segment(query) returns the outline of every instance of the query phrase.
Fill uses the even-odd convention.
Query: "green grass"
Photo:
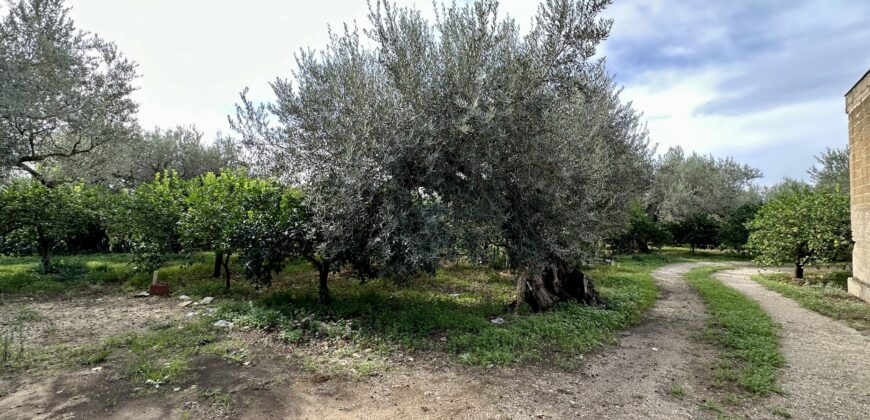
[[[224,290],[222,279],[211,279],[212,255],[203,253],[195,261],[175,260],[160,270],[161,282],[169,284],[175,295],[186,294],[192,297],[217,296],[220,312],[207,318],[231,320],[239,327],[255,328],[275,333],[275,337],[297,346],[313,340],[341,340],[355,349],[369,349],[384,354],[397,349],[404,351],[444,351],[471,365],[486,366],[545,361],[566,367],[576,366],[583,354],[603,344],[614,342],[614,332],[636,324],[658,295],[650,272],[666,263],[692,260],[727,259],[731,256],[714,252],[699,252],[695,257],[680,249],[666,249],[661,254],[633,255],[616,258],[613,263],[589,267],[586,271],[607,303],[606,307],[589,307],[568,302],[546,313],[535,314],[507,309],[514,299],[515,279],[511,274],[487,268],[463,265],[444,267],[434,276],[422,275],[403,283],[371,278],[365,285],[350,276],[333,275],[330,281],[333,303],[327,307],[317,304],[316,271],[306,262],[294,261],[275,280],[272,289],[257,289],[240,277],[234,278],[232,290]],[[101,290],[108,285],[125,292],[144,289],[151,278],[145,273],[133,273],[125,255],[89,255],[70,258],[68,264],[84,268],[61,278],[57,275],[46,276],[35,273],[37,258],[0,258],[0,293],[19,293],[36,294],[68,291],[83,287]],[[131,368],[131,375],[141,380],[161,378],[183,367],[168,355],[151,357],[143,351],[133,351],[143,362]],[[83,365],[94,365],[117,357],[116,345],[110,342],[90,349],[90,353],[76,355],[72,360]],[[377,356],[359,362],[359,372],[375,371],[382,362]],[[151,331],[143,337],[131,338],[130,345],[160,333]],[[502,317],[506,322],[498,326],[489,320]],[[198,346],[180,346],[189,353]]]
[[[807,275],[805,280],[799,283],[786,274],[778,274],[758,276],[754,276],[753,279],[767,288],[777,292],[796,301],[803,307],[829,317],[843,321],[852,327],[860,331],[870,331],[870,304],[863,301],[847,293],[845,284],[849,274],[848,272],[832,272],[816,275]]]
[[[119,366],[126,377],[135,384],[156,387],[166,384],[177,383],[183,380],[188,370],[188,362],[193,356],[208,351],[210,347],[219,340],[219,334],[209,325],[210,319],[204,318],[191,322],[178,322],[158,324],[141,333],[127,333],[111,337],[97,344],[71,349],[69,359],[80,365],[92,366],[110,362]]]
[[[112,254],[108,255],[87,255],[60,257],[53,260],[57,267],[57,274],[45,275],[38,272],[38,257],[0,257],[0,294],[24,294],[31,295],[54,294],[72,290],[87,289],[91,286],[100,286],[105,284],[120,283],[132,277],[132,269],[127,263],[128,259],[127,255]]]
[[[340,337],[364,347],[388,349],[398,345],[407,350],[444,350],[455,355],[465,363],[483,366],[512,364],[532,361],[551,360],[560,365],[571,366],[582,360],[582,354],[614,340],[613,333],[639,321],[644,311],[652,305],[658,293],[649,272],[674,258],[651,255],[620,258],[612,265],[596,266],[587,270],[599,291],[608,301],[607,307],[589,307],[578,304],[564,304],[547,313],[531,314],[526,311],[513,312],[507,309],[514,298],[515,283],[512,275],[485,268],[459,267],[441,269],[434,277],[422,276],[402,285],[378,278],[361,285],[356,279],[338,278],[331,281],[332,305],[324,306],[318,304],[313,272],[280,280],[280,289],[253,303],[236,301],[223,304],[219,316],[233,320],[239,325],[273,331],[293,342],[319,337]],[[489,320],[501,316],[506,322],[498,326]]]
[[[777,370],[784,364],[784,359],[778,348],[778,328],[768,314],[755,302],[713,278],[712,274],[722,268],[710,267],[702,267],[693,270],[687,274],[686,278],[700,293],[710,312],[708,333],[722,346],[723,350],[717,374],[718,379],[734,383],[750,393],[759,395],[778,391],[776,380]]]
[[[241,325],[276,331],[289,342],[305,341],[313,336],[343,337],[365,347],[388,349],[398,345],[408,350],[443,350],[456,355],[464,363],[483,366],[511,364],[547,360],[566,366],[573,366],[582,359],[582,354],[614,340],[613,333],[636,323],[655,300],[657,293],[650,274],[652,270],[679,258],[656,255],[636,255],[616,259],[615,264],[591,267],[587,271],[608,303],[606,308],[596,308],[575,304],[565,304],[549,312],[540,314],[514,313],[506,309],[514,298],[514,278],[510,275],[489,269],[465,267],[444,268],[434,277],[419,277],[403,285],[378,279],[360,285],[355,279],[337,278],[330,282],[334,302],[327,308],[317,304],[313,274],[280,280],[279,290],[251,304],[240,302],[223,304],[220,315]],[[502,317],[506,322],[500,326],[489,321],[495,317]],[[301,325],[301,321],[312,317],[317,321]]]
[[[0,295],[25,295],[32,296],[101,291],[106,287],[117,287],[126,292],[146,290],[151,281],[151,273],[135,272],[129,256],[125,254],[86,254],[88,255],[62,256],[53,259],[58,272],[50,274],[42,274],[38,272],[39,262],[37,257],[0,257]],[[223,279],[215,279],[211,278],[214,256],[210,253],[201,253],[189,258],[174,258],[159,270],[159,282],[169,285],[175,294],[184,293],[194,297],[215,296],[250,296],[257,293],[255,288],[239,276],[233,276],[231,290],[225,290]],[[307,264],[293,261],[288,267],[288,272],[301,269],[308,269]],[[241,269],[231,262],[230,271],[234,274]]]

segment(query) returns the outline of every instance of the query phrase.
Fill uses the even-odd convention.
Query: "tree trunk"
[[[51,254],[52,248],[48,241],[43,234],[41,229],[37,229],[37,249],[40,256],[40,270],[42,274],[47,274],[53,272],[53,267],[51,263]]]
[[[804,275],[804,269],[802,259],[804,253],[802,251],[804,248],[804,244],[800,244],[797,248],[795,258],[795,264],[794,277],[797,279],[803,279]]]
[[[223,253],[217,252],[219,253],[215,253],[215,259],[213,271],[213,278],[220,278],[221,274],[221,268],[223,260]]]
[[[319,287],[318,291],[319,303],[325,305],[330,303],[331,299],[330,292],[328,286],[328,279],[330,268],[329,263],[324,262],[320,264],[318,268],[319,276]]]
[[[635,240],[638,251],[642,253],[647,254],[651,253],[651,250],[648,245],[646,241],[637,239],[639,240]]]
[[[798,257],[795,262],[794,277],[797,279],[803,279],[804,275],[804,270],[803,265],[800,261],[800,258]]]
[[[518,287],[518,300],[527,303],[534,312],[548,311],[561,302],[570,301],[578,301],[588,305],[602,305],[604,301],[595,290],[591,280],[580,269],[570,269],[561,264],[551,266],[540,272],[534,272],[519,280]]]
[[[41,273],[46,274],[50,273],[54,270],[51,261],[51,251],[50,247],[41,245],[39,246],[40,260],[40,267]]]
[[[228,291],[229,290],[231,285],[231,274],[228,265],[230,258],[230,254],[226,254],[222,264],[223,264],[225,279],[225,287]]]

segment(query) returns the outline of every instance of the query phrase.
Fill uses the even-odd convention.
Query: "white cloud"
[[[605,15],[615,19],[614,31],[602,50],[619,82],[626,84],[623,95],[645,114],[653,141],[661,144],[660,152],[673,144],[704,153],[758,158],[751,153],[777,146],[789,149],[790,157],[764,156],[773,162],[754,160],[768,175],[802,176],[814,153],[845,143],[845,116],[842,111],[842,93],[808,78],[806,68],[819,64],[848,73],[861,62],[844,67],[831,56],[823,63],[813,63],[808,54],[841,51],[826,46],[825,28],[843,30],[865,16],[862,2],[828,2],[812,0],[756,5],[746,14],[747,5],[739,3],[675,2],[663,0],[639,2],[617,1]],[[269,80],[290,76],[295,52],[302,48],[320,49],[328,40],[327,25],[339,30],[343,23],[357,21],[362,28],[368,26],[366,1],[324,0],[313,2],[270,0],[229,1],[189,0],[71,0],[72,14],[78,26],[114,41],[127,56],[139,63],[141,76],[135,99],[141,104],[140,121],[144,127],[195,124],[209,136],[218,130],[228,131],[226,119],[243,87],[250,86],[252,99],[270,99]],[[531,0],[501,0],[501,13],[513,16],[522,28],[528,28],[539,2]],[[413,5],[432,17],[431,0],[400,0],[400,5]],[[815,86],[815,90],[806,89],[806,94],[784,99],[780,92],[801,91],[797,83]],[[766,52],[772,42],[782,43],[776,54]],[[839,75],[834,83],[837,87],[852,76]],[[800,34],[818,42],[811,45]],[[714,104],[721,106],[704,113]]]

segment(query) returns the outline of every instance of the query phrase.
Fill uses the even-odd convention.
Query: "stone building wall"
[[[870,303],[870,70],[863,77],[846,95],[846,112],[848,116],[848,124],[850,151],[850,174],[851,216],[852,232],[855,243],[853,254],[853,277],[848,280],[848,292]]]

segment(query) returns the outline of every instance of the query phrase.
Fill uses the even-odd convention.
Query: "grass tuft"
[[[849,276],[848,272],[835,272],[813,277],[809,276],[807,280],[796,284],[790,275],[781,274],[754,276],[753,279],[767,288],[783,295],[796,301],[803,307],[829,317],[843,321],[852,327],[860,331],[870,331],[870,304],[850,295],[846,291],[845,279]]]
[[[708,333],[724,348],[718,370],[719,379],[735,383],[748,392],[759,395],[779,391],[776,382],[777,369],[784,364],[784,359],[778,348],[778,328],[771,318],[757,303],[713,278],[712,274],[722,268],[710,267],[701,267],[693,270],[686,275],[687,280],[698,290],[710,311],[710,316]]]

